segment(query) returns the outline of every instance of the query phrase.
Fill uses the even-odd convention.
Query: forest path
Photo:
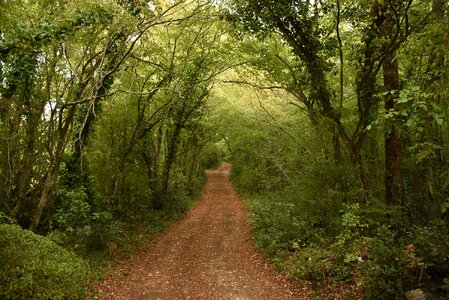
[[[276,275],[272,266],[268,264],[252,246],[247,216],[240,199],[229,181],[230,164],[224,162],[218,169],[207,171],[208,182],[203,196],[196,206],[184,218],[154,240],[130,261],[110,275],[99,287],[101,299],[283,299],[310,299],[311,289],[307,284],[292,283],[280,275]]]

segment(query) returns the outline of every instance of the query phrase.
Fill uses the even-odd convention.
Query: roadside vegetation
[[[213,157],[215,131],[206,121],[207,101],[215,76],[228,66],[224,44],[218,45],[222,32],[212,14],[212,7],[207,2],[187,1],[54,1],[0,1],[0,217],[2,229],[0,251],[0,299],[82,299],[87,281],[99,276],[103,266],[111,259],[120,259],[186,212],[201,193],[205,182],[204,169],[218,163]]]
[[[257,243],[280,268],[291,276],[311,280],[314,284],[318,298],[323,296],[372,299],[403,299],[407,292],[445,299],[449,293],[448,160],[449,156],[447,38],[447,4],[443,1],[316,1],[237,1],[233,2],[231,19],[237,29],[235,34],[241,38],[241,59],[248,63],[224,81],[242,86],[239,91],[234,93],[228,84],[217,96],[217,113],[229,145],[234,183],[246,198]]]
[[[0,2],[0,259],[0,298],[15,299],[64,299],[82,299],[86,282],[98,276],[98,268],[110,259],[120,258],[187,211],[201,192],[205,182],[204,171],[226,158],[233,164],[232,179],[247,200],[256,242],[282,270],[294,277],[312,280],[317,293],[369,299],[402,299],[408,290],[444,298],[449,292],[449,141],[448,6],[444,0],[379,1],[375,0],[325,1],[223,1],[21,0]]]

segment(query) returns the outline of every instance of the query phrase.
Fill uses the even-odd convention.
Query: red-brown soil
[[[241,198],[237,195],[229,180],[230,165],[224,162],[218,169],[207,171],[208,181],[203,197],[184,219],[156,238],[132,259],[124,265],[119,267],[106,279],[99,286],[100,299],[283,299],[310,299],[311,289],[307,283],[293,282],[276,273],[272,266],[264,260],[253,247],[246,212],[243,207]]]

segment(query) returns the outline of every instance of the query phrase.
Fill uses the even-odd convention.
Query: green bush
[[[298,243],[299,235],[304,232],[304,224],[293,215],[294,204],[277,201],[268,201],[264,199],[253,199],[249,204],[251,207],[251,224],[255,233],[258,246],[267,250],[269,254],[276,254],[277,251],[289,249],[295,242]]]
[[[364,287],[364,299],[403,299],[404,292],[404,274],[399,259],[401,253],[401,249],[397,234],[390,229],[385,224],[378,228],[373,236],[369,240],[368,250],[362,261],[357,265],[359,283]]]
[[[105,248],[108,242],[115,242],[118,229],[117,221],[115,220],[110,212],[102,211],[95,211],[90,203],[85,189],[83,187],[71,190],[59,189],[56,194],[62,203],[61,208],[58,209],[51,220],[51,231],[47,236],[53,241],[67,248],[71,248],[76,249],[78,254],[90,250],[100,250]]]
[[[73,253],[64,249],[45,237],[37,235],[30,231],[21,229],[18,225],[0,224],[0,299],[85,299],[85,284],[88,278],[88,264]]]
[[[406,242],[415,246],[418,255],[423,258],[426,264],[431,265],[438,265],[449,269],[449,258],[448,254],[449,244],[449,229],[445,226],[437,226],[433,225],[423,226],[418,226],[416,225],[411,227],[407,233]]]
[[[372,214],[377,214],[357,203],[343,205],[334,202],[334,207],[327,207],[327,199],[321,198],[314,201],[307,200],[307,191],[296,190],[296,193],[289,189],[279,194],[266,194],[249,201],[251,216],[251,221],[257,244],[268,252],[278,266],[292,276],[312,281],[323,287],[329,284],[350,283],[358,287],[366,299],[402,299],[405,289],[409,287],[406,283],[411,263],[407,261],[401,260],[404,256],[403,249],[404,244],[397,232],[393,230],[395,224],[387,225],[380,225],[372,219]],[[339,214],[333,212],[340,207]],[[324,213],[318,214],[319,209]],[[315,215],[309,212],[316,211]]]
[[[332,257],[332,253],[323,248],[308,247],[303,249],[298,253],[289,257],[287,262],[290,266],[291,271],[289,272],[294,276],[300,278],[317,282],[325,282],[331,276],[333,272],[333,268],[335,267],[334,262],[331,258]]]

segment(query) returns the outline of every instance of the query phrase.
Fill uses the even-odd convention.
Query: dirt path
[[[101,299],[297,299],[309,299],[310,289],[307,285],[293,284],[279,275],[275,275],[273,268],[267,264],[253,248],[251,244],[249,228],[241,200],[228,180],[230,165],[224,162],[218,169],[207,171],[208,181],[204,195],[195,208],[191,210],[183,220],[176,224],[168,231],[151,242],[147,249],[135,257],[127,265],[122,267],[103,282],[100,287]]]

